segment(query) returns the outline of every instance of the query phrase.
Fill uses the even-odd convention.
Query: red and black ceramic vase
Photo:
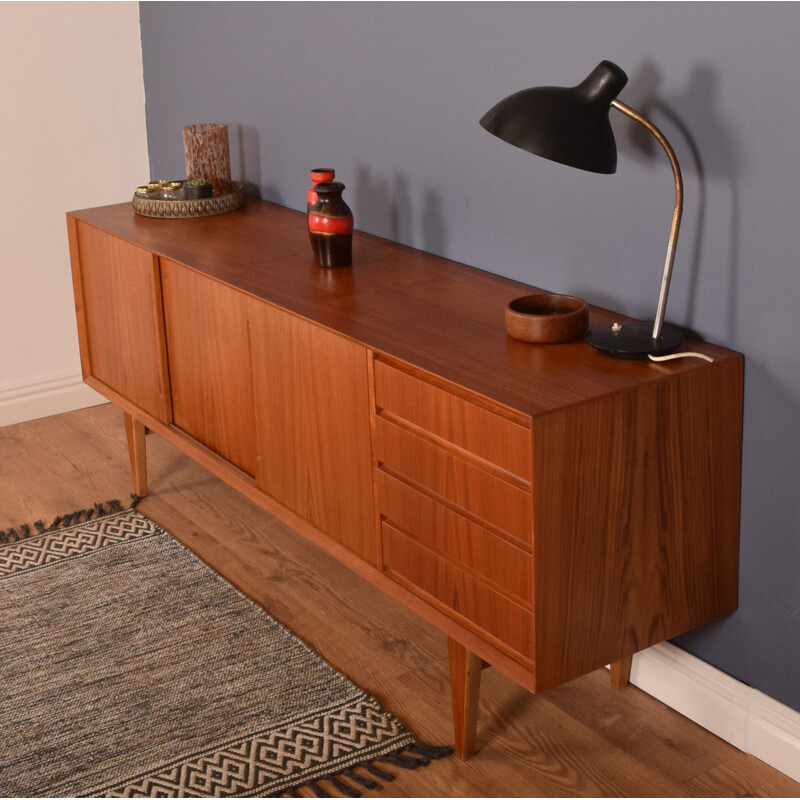
[[[341,196],[345,187],[343,183],[333,181],[320,183],[315,186],[317,197],[308,214],[308,229],[315,257],[320,267],[345,267],[352,265],[352,238],[354,225],[352,212]]]
[[[331,168],[317,168],[310,171],[310,177],[312,184],[307,193],[307,213],[317,200],[317,195],[315,189],[316,185],[322,182],[330,182],[335,180],[335,170]]]

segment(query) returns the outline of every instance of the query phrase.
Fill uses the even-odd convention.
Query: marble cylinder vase
[[[216,193],[223,194],[230,192],[232,188],[228,128],[226,124],[216,123],[203,123],[184,127],[183,131],[186,171],[186,179],[205,178],[212,181]]]

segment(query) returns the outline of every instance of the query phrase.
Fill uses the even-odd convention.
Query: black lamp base
[[[591,346],[611,356],[624,359],[645,359],[650,355],[665,355],[677,349],[684,341],[683,334],[676,328],[664,325],[658,339],[652,338],[653,322],[621,322],[590,329],[585,336],[586,342]]]

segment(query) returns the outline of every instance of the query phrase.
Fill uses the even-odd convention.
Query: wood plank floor
[[[447,797],[617,796],[800,797],[800,785],[756,759],[742,753],[634,687],[614,691],[604,669],[535,697],[492,669],[483,672],[477,752],[468,763],[452,757],[402,776],[370,796]],[[246,500],[156,436],[147,439],[150,495],[140,503],[140,510],[168,530],[315,649],[318,653],[381,701],[423,741],[440,745],[452,741],[445,637]],[[57,516],[104,500],[129,497],[131,486],[122,413],[106,405],[0,428],[0,528]]]

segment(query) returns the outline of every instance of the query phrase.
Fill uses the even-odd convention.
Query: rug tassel
[[[339,792],[345,796],[353,798],[361,797],[361,792],[337,776],[332,776],[327,779]]]
[[[386,782],[394,780],[395,776],[381,769],[376,765],[372,763],[369,763],[364,765],[367,770],[373,775],[378,778]]]
[[[0,542],[6,543],[10,543],[18,541],[19,537],[15,527],[11,527],[4,530],[0,531]]]
[[[416,758],[404,755],[401,750],[377,758],[380,762],[410,770],[416,769],[421,766],[427,766],[430,762],[426,757]]]
[[[55,517],[47,527],[42,520],[38,520],[31,525],[22,524],[17,527],[10,527],[4,530],[0,530],[0,543],[7,544],[17,542],[35,535],[55,531],[60,528],[66,528],[76,524],[126,510],[119,500],[110,500],[105,503],[95,503],[92,507],[79,510]],[[131,494],[131,502],[128,508],[133,509],[137,506],[142,498],[135,494]]]
[[[348,777],[348,778],[370,790],[373,789],[379,788],[380,784],[365,776],[358,774],[352,767],[344,772]]]
[[[429,759],[436,760],[452,755],[454,751],[452,747],[446,746],[432,746],[416,742],[406,748],[409,752],[423,756]]]
[[[340,796],[356,798],[362,796],[360,791],[351,782],[370,790],[383,788],[380,782],[389,783],[395,779],[395,775],[379,767],[379,763],[411,770],[429,765],[430,761],[447,757],[453,753],[453,747],[439,747],[413,742],[413,743],[353,767],[348,767],[338,774],[326,776],[310,783],[297,785],[279,792],[276,796],[283,797],[298,797],[300,788],[308,789],[317,797],[323,798]],[[332,794],[323,786],[323,782],[327,782],[337,794]],[[364,770],[379,780],[377,781],[356,771]]]

